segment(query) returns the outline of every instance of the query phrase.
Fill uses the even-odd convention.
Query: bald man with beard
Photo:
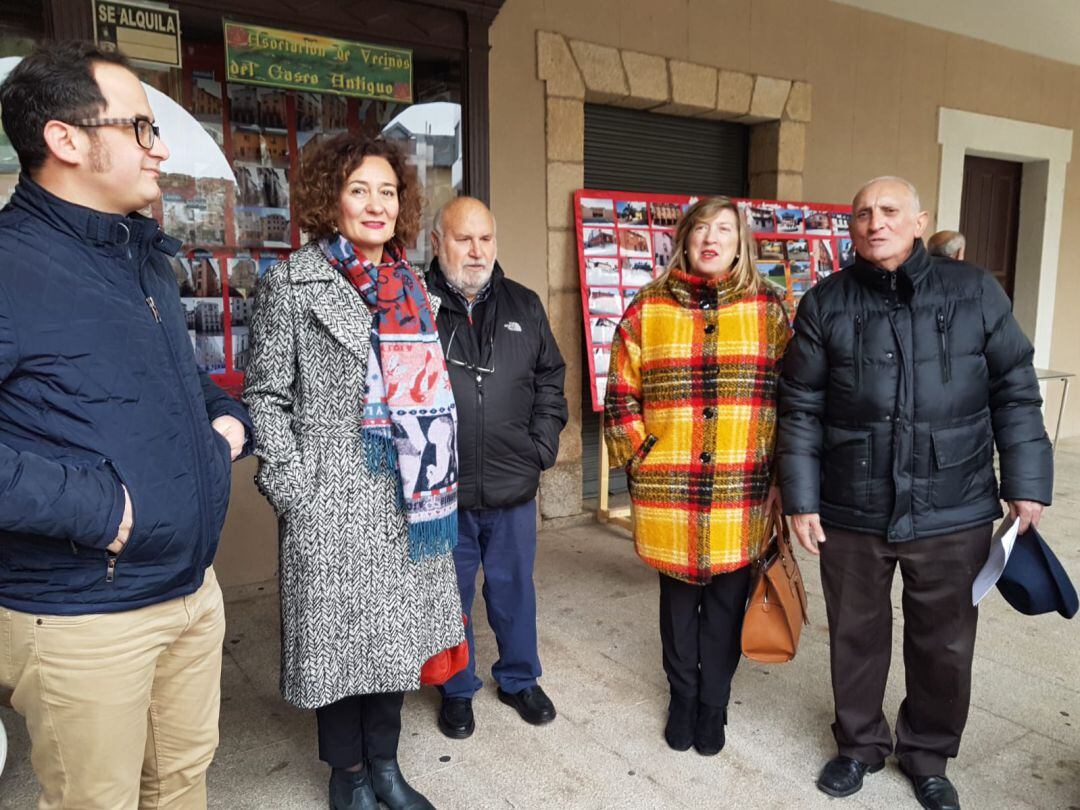
[[[483,566],[486,615],[498,643],[499,657],[492,667],[500,701],[512,706],[526,722],[539,726],[555,719],[556,709],[537,681],[542,672],[537,647],[536,608],[533,568],[536,550],[536,495],[541,471],[555,464],[560,434],[568,415],[563,389],[565,366],[538,295],[506,277],[496,258],[496,223],[491,213],[481,201],[463,196],[448,203],[436,216],[431,237],[436,257],[427,275],[428,289],[442,301],[437,320],[458,411],[459,496],[458,503],[459,536],[454,556],[463,609],[467,615],[468,666],[440,688],[444,696],[437,724],[446,737],[463,740],[475,731],[472,697],[484,684],[477,676],[471,611],[479,568]]]
[[[989,555],[992,522],[1002,516],[1001,497],[1022,531],[1037,522],[1052,493],[1052,456],[1041,413],[1041,396],[1032,363],[1033,349],[1011,313],[1010,301],[992,274],[969,263],[931,256],[920,240],[928,219],[913,185],[900,177],[884,177],[868,182],[854,197],[850,230],[856,253],[855,264],[812,287],[800,303],[779,386],[778,466],[784,509],[803,548],[819,557],[829,627],[837,754],[821,771],[817,787],[831,796],[849,796],[894,753],[923,808],[958,810],[958,793],[945,775],[947,760],[957,755],[968,713],[978,610],[971,601],[972,582]],[[897,566],[903,578],[905,696],[896,721],[896,746],[882,708],[892,651],[892,583]],[[993,443],[1000,461],[1000,491],[995,477]]]

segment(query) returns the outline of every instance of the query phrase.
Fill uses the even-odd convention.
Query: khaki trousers
[[[205,774],[217,746],[222,645],[225,625],[222,595],[212,568],[207,569],[204,584],[192,595],[128,612],[69,616],[34,615],[0,608],[0,684],[13,689],[12,706],[25,718],[30,735],[32,765],[42,789],[38,810],[132,810],[139,808],[202,809],[206,807]]]

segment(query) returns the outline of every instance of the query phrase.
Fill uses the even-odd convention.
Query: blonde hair
[[[716,196],[702,199],[692,205],[677,222],[671,256],[664,275],[675,269],[689,273],[694,271],[689,266],[687,248],[690,235],[699,223],[713,219],[726,209],[734,214],[738,229],[738,252],[729,276],[734,281],[736,293],[751,294],[759,290],[762,282],[754,263],[756,256],[756,244],[736,203],[727,197]]]

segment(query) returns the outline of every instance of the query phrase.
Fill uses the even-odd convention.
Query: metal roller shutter
[[[747,166],[750,128],[739,124],[663,115],[635,110],[587,104],[585,109],[584,179],[586,188],[654,193],[746,196],[748,185]],[[582,423],[583,497],[595,499],[598,495],[600,415],[592,412],[589,394],[588,362],[583,353],[583,414]],[[610,477],[610,494],[626,492],[626,483],[622,471],[613,470]]]

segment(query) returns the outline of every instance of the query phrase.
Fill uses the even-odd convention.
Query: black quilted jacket
[[[1013,317],[1008,298],[992,275],[971,264],[930,256],[918,239],[910,256],[894,273],[883,271],[862,259],[811,289],[800,303],[780,382],[778,449],[779,474],[786,514],[819,513],[824,523],[904,541],[951,532],[994,520],[1002,514],[992,459],[996,443],[1000,464],[1000,498],[1051,502],[1052,456],[1040,409],[1041,397],[1032,364],[1033,348]]]

